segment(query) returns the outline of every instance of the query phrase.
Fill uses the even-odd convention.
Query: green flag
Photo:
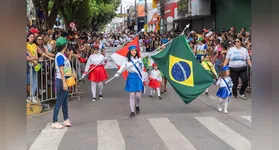
[[[204,92],[206,88],[213,84],[214,80],[212,76],[202,67],[195,57],[184,36],[179,36],[172,41],[163,51],[151,57],[159,68],[159,69],[164,75],[178,94],[181,97],[185,104],[189,103],[197,97],[203,92]]]
[[[148,72],[150,68],[149,67],[149,58],[148,57],[144,57],[142,60],[145,68],[146,68],[147,73]]]

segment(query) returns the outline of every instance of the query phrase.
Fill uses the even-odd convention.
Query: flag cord
[[[142,58],[150,57],[152,55],[156,52],[158,52],[163,46],[167,45],[173,41],[174,40],[171,40],[169,41],[165,44],[164,44],[156,49],[150,53],[143,57]],[[187,28],[189,28],[190,24],[187,24],[179,36],[182,36]],[[115,76],[111,78],[104,83],[104,85],[105,85],[115,78]],[[121,74],[131,67],[133,66],[131,66],[123,70],[120,74]],[[135,64],[139,63],[139,61],[136,61]]]

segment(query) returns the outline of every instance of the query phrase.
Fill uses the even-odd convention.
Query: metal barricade
[[[53,60],[44,60],[37,62],[41,65],[41,69],[37,72],[35,71],[32,63],[29,63],[27,67],[30,67],[28,68],[29,74],[29,86],[30,84],[29,98],[27,99],[31,99],[35,98],[38,102],[44,102],[52,100],[54,100],[58,97],[56,96],[55,81],[56,77],[55,70],[55,61]],[[69,93],[69,98],[73,98],[77,97],[80,102],[80,98],[79,94],[83,94],[84,93],[80,91],[80,89],[82,85],[78,83],[76,85],[70,88]],[[78,78],[81,76],[82,68],[82,66],[78,59],[73,59],[69,62],[71,62],[71,66],[76,73]]]

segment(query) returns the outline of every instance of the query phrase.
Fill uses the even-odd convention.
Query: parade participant
[[[69,120],[68,113],[68,104],[69,88],[66,82],[66,80],[72,76],[73,76],[72,71],[71,64],[67,57],[63,54],[67,53],[71,53],[67,49],[67,43],[68,43],[64,37],[59,37],[56,41],[56,47],[58,52],[56,55],[55,59],[56,79],[55,83],[56,85],[56,93],[57,97],[55,107],[54,105],[53,117],[53,121],[52,128],[56,129],[60,129],[64,127],[58,123],[58,116],[61,105],[62,107],[63,114],[64,120],[64,126],[69,127],[71,127],[71,124]]]
[[[148,86],[151,88],[150,93],[150,97],[153,97],[153,94],[156,90],[158,97],[159,101],[160,100],[162,99],[160,95],[160,88],[162,80],[161,72],[158,70],[158,66],[154,63],[152,65],[153,70],[152,70],[150,75],[149,78],[149,82]]]
[[[201,64],[205,70],[209,72],[209,75],[210,73],[215,80],[216,78],[217,80],[218,76],[214,67],[211,61],[210,62],[211,58],[209,55],[205,54],[204,57],[204,58]],[[207,88],[205,94],[208,95],[209,95],[208,92],[209,92],[209,88]]]
[[[222,105],[224,102],[224,111],[227,115],[228,113],[227,109],[229,101],[229,97],[232,95],[232,91],[233,83],[230,77],[230,70],[228,66],[225,66],[221,68],[221,71],[219,75],[219,80],[218,78],[217,84],[219,87],[219,89],[216,95],[221,98],[220,99],[218,106],[218,109],[221,113],[222,109]]]
[[[84,75],[93,68],[96,68],[89,72],[88,79],[89,80],[91,81],[91,89],[93,97],[92,101],[95,102],[96,100],[96,88],[98,83],[99,91],[99,99],[103,99],[103,81],[107,79],[108,77],[107,73],[104,67],[107,62],[105,57],[101,54],[100,55],[99,46],[97,44],[93,46],[93,54],[90,55],[87,61],[84,72]]]
[[[197,42],[197,46],[196,44],[194,48],[194,52],[196,55],[196,57],[201,64],[201,60],[202,61],[204,56],[207,52],[207,46],[208,45],[204,44],[204,40],[201,36],[196,42]]]
[[[130,106],[131,112],[130,116],[132,119],[135,115],[135,105],[136,107],[136,113],[138,114],[140,113],[140,109],[139,104],[140,106],[141,95],[144,89],[143,82],[142,71],[143,73],[143,63],[141,58],[139,58],[139,55],[137,51],[137,47],[133,45],[129,47],[129,50],[126,56],[127,58],[125,62],[124,61],[120,68],[114,76],[117,77],[122,73],[124,69],[127,69],[128,70],[128,74],[126,82],[125,91],[130,93]]]

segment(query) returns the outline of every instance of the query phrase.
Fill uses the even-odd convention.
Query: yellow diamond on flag
[[[177,83],[187,86],[194,87],[194,82],[193,69],[193,65],[192,61],[187,60],[183,59],[170,55],[169,62],[169,75],[171,80]]]

